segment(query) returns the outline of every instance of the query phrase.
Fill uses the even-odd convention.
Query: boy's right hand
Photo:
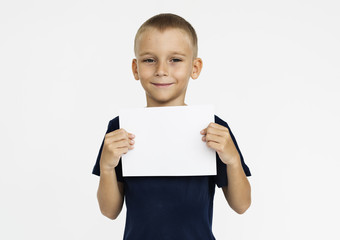
[[[133,140],[135,136],[132,134],[127,132],[125,129],[122,128],[106,134],[105,137],[102,153],[100,161],[100,169],[102,170],[106,170],[111,171],[118,165],[121,155],[127,153],[129,149],[133,149],[134,145],[134,140]]]

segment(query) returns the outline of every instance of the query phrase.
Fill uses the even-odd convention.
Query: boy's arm
[[[227,165],[228,186],[223,186],[222,189],[225,197],[230,207],[237,213],[242,214],[248,209],[251,203],[251,189],[250,184],[245,174],[243,169],[239,157],[235,164],[231,164]]]
[[[227,165],[228,186],[222,188],[227,201],[231,208],[235,211],[240,214],[244,213],[249,207],[251,203],[251,192],[250,185],[242,167],[242,166],[239,154],[232,139],[228,128],[219,124],[211,122],[208,127],[202,130],[201,133],[203,135],[202,140],[206,142],[207,146],[215,150],[219,156],[222,162]]]
[[[124,187],[123,183],[118,182],[115,169],[118,165],[119,162],[122,155],[126,153],[133,148],[134,142],[133,138],[136,137],[132,134],[125,131],[127,130],[121,128],[106,134],[103,145],[100,161],[100,178],[99,185],[97,193],[97,197],[102,214],[111,219],[116,219],[118,216],[122,208],[124,199]]]
[[[101,170],[100,175],[99,188],[98,186],[97,196],[100,209],[103,215],[113,220],[117,218],[120,213],[123,206],[124,198],[124,184],[117,181],[116,176],[114,168],[113,171]]]

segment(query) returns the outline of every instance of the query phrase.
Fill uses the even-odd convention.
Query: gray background
[[[109,121],[116,116],[119,107],[142,107],[146,105],[144,92],[139,82],[134,80],[131,70],[134,36],[139,26],[149,17],[162,12],[176,13],[188,20],[196,29],[199,40],[199,54],[204,65],[200,78],[190,82],[186,104],[215,104],[218,115],[229,123],[253,176],[249,178],[252,188],[252,207],[242,216],[232,211],[225,200],[221,189],[216,189],[214,205],[213,231],[217,240],[230,239],[286,240],[291,239],[338,239],[339,192],[338,187],[340,116],[339,108],[340,54],[340,1],[268,1],[105,1],[69,1],[0,1],[0,95],[1,111],[0,226],[0,239],[122,239],[126,212],[125,206],[117,220],[111,221],[100,214],[96,198],[98,179],[91,172]]]

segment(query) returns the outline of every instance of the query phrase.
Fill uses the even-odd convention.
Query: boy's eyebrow
[[[170,54],[179,55],[184,56],[185,58],[186,54],[184,53],[183,53],[176,51],[172,51],[174,52],[170,52]],[[140,56],[149,55],[155,55],[151,52],[142,52],[140,55]]]
[[[141,52],[143,53],[139,54],[140,56],[147,55],[152,55],[152,53],[150,52]]]
[[[184,53],[179,52],[175,51],[171,52],[171,54],[177,55],[186,56],[186,54]]]

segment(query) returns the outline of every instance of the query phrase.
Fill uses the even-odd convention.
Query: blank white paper
[[[175,176],[216,175],[216,152],[207,146],[203,140],[200,131],[208,126],[210,122],[214,122],[214,105],[195,105],[193,106],[178,106],[160,107],[138,108],[131,108],[121,109],[119,113],[119,121],[120,127],[135,135],[135,144],[133,149],[122,155],[122,173],[124,177],[129,176]]]

